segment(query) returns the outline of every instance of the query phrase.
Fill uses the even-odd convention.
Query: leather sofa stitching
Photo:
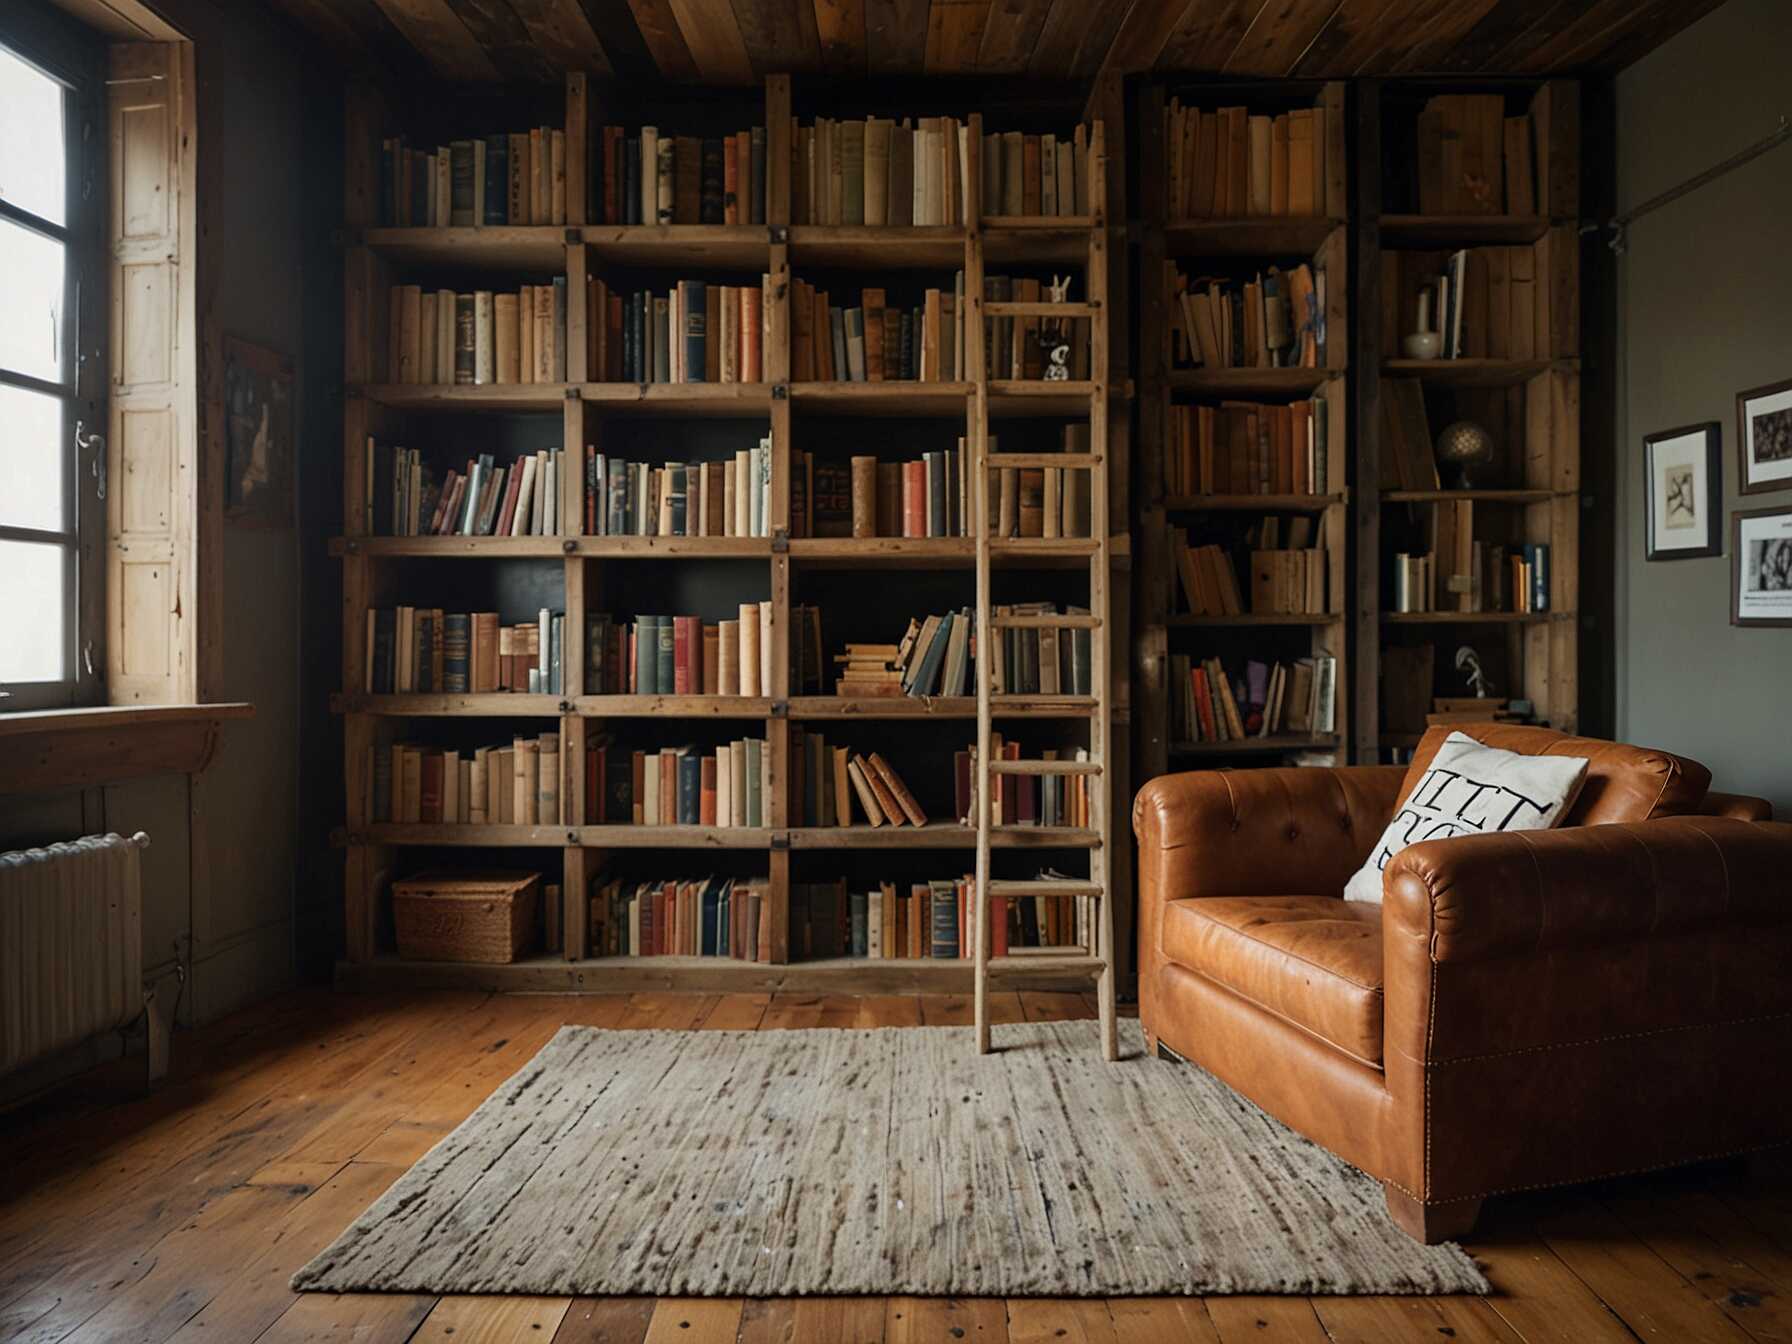
[[[1635,1032],[1615,1033],[1572,1041],[1529,1046],[1445,1059],[1429,1057],[1430,1043],[1427,1047],[1428,1059],[1416,1060],[1409,1054],[1396,1048],[1392,1052],[1428,1070],[1532,1054],[1589,1047],[1611,1042],[1652,1038],[1682,1032],[1719,1029],[1792,1019],[1792,1011],[1709,1022],[1679,1024]]]
[[[1614,1170],[1594,1171],[1561,1180],[1507,1186],[1463,1195],[1453,1195],[1445,1199],[1433,1200],[1414,1195],[1421,1203],[1443,1205],[1528,1191],[1559,1188],[1705,1162],[1717,1161],[1729,1157],[1783,1147],[1785,1140],[1768,1140],[1763,1142],[1714,1152],[1675,1158],[1665,1162]],[[1377,1177],[1385,1184],[1398,1184]]]

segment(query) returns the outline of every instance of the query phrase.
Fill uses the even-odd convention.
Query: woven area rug
[[[969,1028],[736,1032],[625,1032],[568,1026],[291,1281],[298,1290],[532,1294],[1090,1296],[1231,1293],[1486,1293],[1487,1281],[1459,1247],[1417,1245],[1389,1223],[1380,1187],[1193,1066],[1145,1058],[1137,1023],[1123,1021],[1125,1061],[1101,1061],[1094,1021],[996,1027],[994,1054],[976,1057]]]

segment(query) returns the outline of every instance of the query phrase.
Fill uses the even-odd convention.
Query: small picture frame
[[[1645,558],[1653,562],[1721,555],[1721,426],[1715,421],[1663,431],[1644,437],[1646,515]]]
[[[1792,488],[1792,379],[1738,393],[1736,400],[1739,466],[1738,491],[1742,494],[1755,494]]]
[[[1732,514],[1732,626],[1792,627],[1792,505],[1742,511]]]

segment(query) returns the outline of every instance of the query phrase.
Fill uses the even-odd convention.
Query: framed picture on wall
[[[1781,382],[1741,392],[1737,397],[1739,472],[1738,486],[1740,493],[1749,494],[1792,488],[1792,378]]]
[[[1653,561],[1721,555],[1721,429],[1716,421],[1659,432],[1644,438],[1647,519],[1645,533],[1646,559]]]
[[[1740,626],[1792,626],[1792,506],[1740,511],[1733,515],[1732,624]]]

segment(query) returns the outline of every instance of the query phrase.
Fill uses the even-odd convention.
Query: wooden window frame
[[[51,531],[0,525],[0,539],[56,544],[64,548],[64,678],[50,682],[0,683],[0,713],[100,704],[105,699],[105,519],[107,327],[107,181],[104,127],[106,54],[103,40],[40,0],[21,0],[0,19],[0,45],[63,85],[67,166],[64,224],[58,225],[1,200],[0,219],[61,243],[66,248],[62,378],[49,381],[0,368],[0,384],[57,397],[63,404],[65,528]]]

